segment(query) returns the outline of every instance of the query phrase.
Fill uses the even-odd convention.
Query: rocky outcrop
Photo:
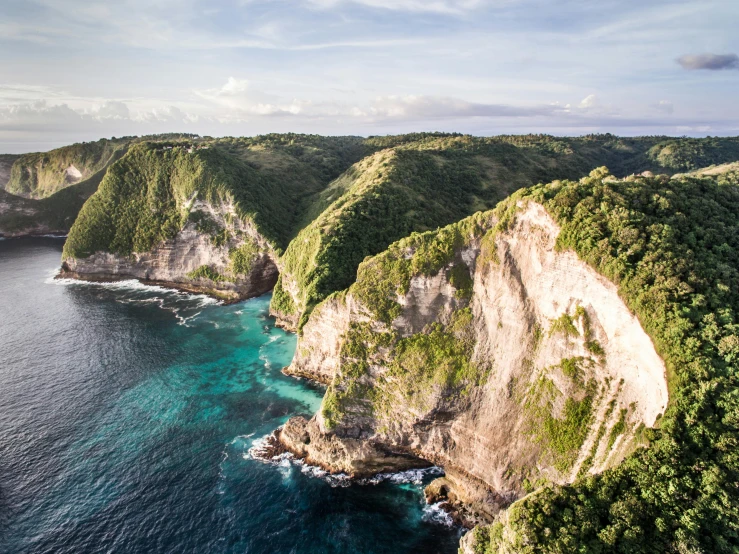
[[[111,280],[135,278],[147,282],[180,288],[184,290],[207,293],[226,300],[238,300],[257,296],[271,291],[278,277],[276,258],[269,243],[264,239],[250,222],[245,222],[235,215],[233,206],[228,204],[212,205],[205,202],[195,201],[190,211],[207,217],[211,227],[220,230],[218,235],[198,229],[198,224],[191,219],[174,238],[155,245],[150,251],[123,256],[107,252],[97,252],[86,258],[67,257],[63,261],[60,276],[88,280]],[[235,266],[234,254],[242,256],[239,267]]]
[[[298,457],[306,460],[309,464],[321,467],[332,472],[344,473],[354,477],[364,477],[386,472],[395,472],[409,469],[429,467],[430,463],[418,457],[409,449],[368,440],[360,436],[354,437],[339,437],[333,434],[326,434],[314,419],[309,421],[299,416],[290,419],[276,436],[284,447]]]
[[[284,445],[298,456],[339,472],[364,473],[386,466],[403,467],[405,458],[384,463],[388,452],[409,454],[443,467],[448,475],[431,497],[442,495],[467,509],[467,522],[486,521],[543,477],[556,483],[571,483],[578,475],[611,467],[640,445],[642,428],[653,426],[668,404],[665,368],[648,335],[618,295],[617,287],[572,253],[554,248],[560,228],[540,204],[518,202],[511,224],[501,223],[491,211],[436,273],[415,272],[397,291],[398,315],[388,324],[379,320],[372,308],[361,301],[362,272],[390,266],[400,275],[399,263],[422,268],[415,260],[423,248],[409,243],[396,248],[396,257],[384,266],[365,263],[360,269],[357,285],[318,306],[305,328],[288,372],[331,383],[320,412],[311,419],[291,419],[280,437]],[[356,361],[364,355],[366,366]]]

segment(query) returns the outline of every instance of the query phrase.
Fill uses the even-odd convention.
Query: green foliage
[[[269,135],[244,139],[200,139],[176,136],[155,137],[159,142],[135,140],[128,154],[111,168],[97,193],[81,213],[77,228],[71,232],[67,254],[84,258],[99,249],[124,255],[148,250],[157,242],[174,236],[187,221],[188,206],[195,193],[198,200],[235,205],[237,217],[253,223],[278,254],[285,248],[318,195],[327,183],[366,152],[358,137],[320,137],[313,135]],[[211,235],[215,245],[225,245],[229,234],[196,210],[192,217],[200,231]]]
[[[609,451],[615,442],[619,435],[623,434],[626,430],[626,426],[625,421],[626,421],[627,409],[622,409],[619,414],[619,418],[611,429],[609,436],[608,445]]]
[[[340,354],[341,360],[338,372],[323,401],[322,412],[328,426],[332,428],[340,424],[347,414],[373,414],[380,419],[391,417],[397,409],[398,398],[420,410],[425,410],[434,390],[449,394],[468,394],[472,387],[483,385],[491,368],[470,361],[475,344],[471,309],[465,308],[456,312],[447,326],[433,324],[420,333],[399,339],[397,333],[373,331],[369,323],[353,323],[345,335]],[[365,378],[371,364],[386,365],[387,374],[369,388],[369,382]]]
[[[448,281],[456,290],[455,295],[459,298],[470,300],[473,290],[473,281],[470,275],[470,271],[466,264],[462,263],[458,263],[451,268]]]
[[[423,133],[394,137],[372,137],[365,142],[366,148],[390,148],[360,162],[321,193],[321,200],[313,206],[326,208],[290,245],[283,259],[284,271],[296,285],[295,303],[300,311],[310,311],[314,305],[333,291],[344,289],[354,281],[356,270],[363,259],[382,251],[393,241],[414,232],[420,232],[445,224],[478,210],[489,209],[514,188],[557,176],[576,177],[606,161],[615,161],[620,171],[651,169],[655,165],[646,159],[646,151],[659,142],[660,138],[622,139],[608,135],[563,139],[538,135],[484,138],[433,133]],[[499,215],[499,230],[505,230],[518,208],[511,201]],[[495,258],[494,247],[489,254]]]
[[[395,356],[390,371],[390,375],[401,378],[411,387],[402,389],[407,396],[419,395],[424,392],[423,388],[428,385],[436,385],[443,389],[460,386],[465,383],[481,385],[487,373],[470,361],[473,344],[468,336],[464,336],[465,326],[470,324],[469,321],[458,326],[459,328],[456,333],[453,325],[449,331],[439,324],[432,325],[428,332],[416,334],[398,341],[394,352]]]
[[[435,275],[443,268],[455,261],[460,249],[465,246],[474,235],[482,232],[490,225],[491,213],[478,213],[459,222],[432,232],[416,233],[391,245],[386,251],[379,255],[364,261],[358,269],[356,283],[349,289],[371,312],[376,319],[389,325],[402,311],[396,299],[398,294],[406,294],[409,288],[411,277],[415,275]],[[458,284],[463,285],[461,298],[468,298],[471,293],[471,279],[469,275],[469,269],[465,269],[468,281],[460,274],[456,277]],[[462,261],[458,260],[454,267],[465,266]],[[452,274],[461,270],[452,269]]]
[[[102,139],[96,142],[79,143],[42,153],[25,154],[17,158],[12,165],[10,179],[6,185],[6,190],[10,193],[24,197],[38,199],[45,198],[70,185],[89,178],[112,162],[120,152],[128,146],[128,141]],[[74,174],[75,169],[79,172],[80,176]]]
[[[582,383],[583,379],[583,371],[582,367],[585,362],[585,359],[581,357],[576,357],[572,358],[565,358],[561,360],[560,365],[561,372],[570,379],[578,383]]]
[[[194,280],[199,279],[207,279],[216,282],[224,281],[226,279],[214,269],[207,265],[202,265],[195,270],[187,274],[187,277]]]
[[[216,221],[206,212],[198,210],[194,210],[189,213],[189,220],[195,224],[195,228],[199,233],[211,235],[216,235],[222,230]]]
[[[695,178],[641,178],[613,181],[600,172],[578,182],[559,182],[532,188],[527,195],[544,204],[561,225],[559,248],[570,249],[619,286],[619,293],[652,338],[669,371],[670,404],[657,429],[642,430],[651,446],[636,451],[619,465],[597,476],[585,476],[573,485],[548,487],[516,503],[508,510],[505,533],[501,523],[487,530],[486,552],[498,552],[502,547],[522,552],[735,552],[739,546],[739,458],[737,454],[739,419],[739,338],[739,212],[739,191],[735,184]],[[622,426],[618,425],[609,438],[614,441]]]
[[[417,150],[382,151],[355,165],[346,176],[326,189],[326,198],[336,198],[321,214],[292,241],[282,260],[285,274],[297,285],[298,297],[294,299],[302,311],[307,311],[334,291],[345,289],[353,283],[359,264],[367,257],[379,253],[395,241],[414,232],[432,229],[459,219],[473,212],[481,196],[489,199],[483,207],[489,207],[503,195],[497,190],[483,188],[481,180],[482,168],[471,159],[465,162]]]
[[[552,379],[541,375],[530,388],[524,406],[529,418],[530,427],[529,431],[535,440],[542,445],[545,457],[560,471],[567,471],[575,461],[578,453],[589,431],[593,415],[593,398],[595,391],[595,381],[584,383],[582,366],[586,361],[582,358],[568,358],[561,361],[559,367],[564,375],[573,382],[575,388],[566,396],[561,414],[555,414],[555,405],[562,394]]]
[[[285,241],[290,231],[283,225],[292,218],[282,212],[286,192],[238,158],[214,147],[195,149],[186,145],[167,147],[159,143],[143,143],[132,146],[127,155],[110,167],[96,194],[86,203],[72,229],[65,247],[65,256],[85,257],[96,251],[108,251],[122,255],[148,251],[156,243],[174,237],[189,219],[189,204],[195,197],[217,205],[221,203],[234,204],[238,215],[242,220],[253,222],[261,232],[276,248]],[[204,215],[195,215],[196,223],[204,232],[212,233],[214,245],[226,244],[228,233]]]
[[[727,139],[710,137],[705,139],[689,138],[684,137],[679,139],[671,139],[662,141],[648,150],[647,155],[649,160],[656,163],[661,167],[674,170],[691,170],[729,161],[739,160],[739,140],[732,138]]]
[[[282,274],[280,274],[274,288],[270,305],[271,309],[281,314],[288,315],[292,315],[296,314],[296,309],[291,295],[284,290],[282,283]]]
[[[259,246],[249,240],[237,248],[232,248],[229,252],[230,265],[228,270],[234,275],[247,276],[251,270],[252,265],[259,252]]]
[[[549,337],[559,333],[563,334],[567,337],[576,337],[581,335],[574,324],[574,318],[565,312],[558,318],[552,321],[549,331]]]

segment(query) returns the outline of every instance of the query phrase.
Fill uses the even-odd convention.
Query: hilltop
[[[311,463],[358,476],[434,463],[443,466],[447,475],[428,487],[427,498],[444,501],[460,520],[477,528],[463,539],[463,552],[733,552],[739,543],[739,463],[735,454],[739,347],[736,313],[739,308],[739,188],[733,183],[694,177],[633,177],[618,181],[604,167],[577,181],[560,180],[518,191],[492,211],[482,212],[436,231],[410,235],[360,264],[355,284],[319,303],[304,327],[290,372],[329,384],[321,409],[311,420],[293,417],[277,435],[284,447]]]

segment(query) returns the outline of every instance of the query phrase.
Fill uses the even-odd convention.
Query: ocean
[[[268,315],[269,295],[232,305],[222,305],[207,297],[142,285],[135,281],[95,284],[52,279],[59,265],[63,240],[50,238],[0,240],[0,552],[7,553],[401,553],[455,554],[461,533],[438,508],[425,506],[422,486],[433,478],[434,470],[390,475],[357,484],[287,459],[269,462],[255,459],[250,450],[291,416],[316,412],[324,391],[317,385],[284,376],[280,370],[292,359],[297,337],[276,327]]]

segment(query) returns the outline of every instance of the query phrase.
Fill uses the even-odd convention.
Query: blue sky
[[[739,18],[739,2],[731,0],[653,1],[511,0],[234,0],[230,1],[172,0],[119,0],[110,3],[79,0],[3,0],[0,15],[0,152],[43,150],[79,140],[144,133],[180,131],[223,136],[286,131],[368,135],[430,130],[467,132],[480,135],[537,132],[574,135],[586,133],[701,135],[738,134],[739,38],[734,27]]]

